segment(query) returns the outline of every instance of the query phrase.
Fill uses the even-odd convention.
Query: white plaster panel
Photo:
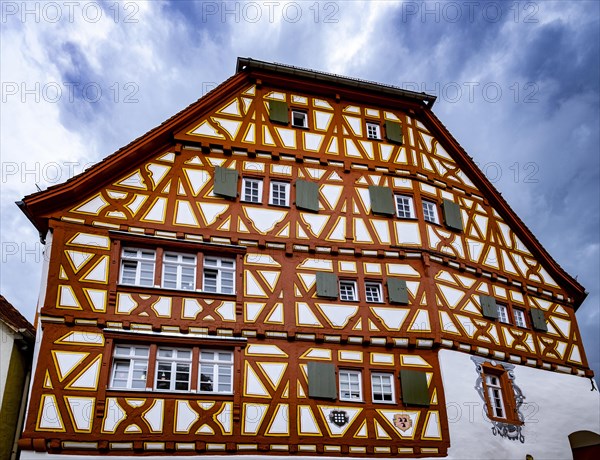
[[[442,350],[438,353],[447,405],[451,446],[447,458],[458,459],[474,459],[489,458],[493,451],[493,458],[520,459],[529,454],[536,458],[572,458],[568,435],[574,431],[587,430],[598,432],[600,424],[600,397],[598,391],[590,391],[590,381],[586,378],[518,365],[514,365],[515,384],[519,386],[526,398],[525,403],[521,408],[525,421],[523,429],[524,443],[513,441],[493,435],[491,430],[492,424],[485,419],[483,402],[474,387],[477,376],[475,365],[471,360],[471,355],[451,350]]]

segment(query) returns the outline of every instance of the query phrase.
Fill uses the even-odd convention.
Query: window
[[[296,127],[307,128],[308,126],[308,118],[307,113],[303,112],[302,111],[292,110],[292,126]]]
[[[348,370],[339,370],[339,399],[347,401],[362,401],[362,394],[361,375],[360,371]]]
[[[278,206],[289,206],[289,194],[290,184],[286,182],[281,182],[271,181],[270,186],[270,204]]]
[[[375,282],[365,282],[365,300],[370,303],[382,303],[382,287],[381,283]]]
[[[415,217],[412,197],[407,196],[403,195],[395,195],[397,216],[400,218],[413,218]]]
[[[515,366],[508,363],[496,362],[490,359],[472,356],[471,360],[475,363],[478,375],[475,387],[485,405],[485,412],[496,430],[507,429],[514,433],[521,434],[519,426],[523,425],[525,419],[519,408],[524,404],[525,397],[519,387],[515,382]]]
[[[262,180],[258,179],[248,178],[243,178],[242,185],[242,201],[254,203],[262,203],[262,187],[263,185]]]
[[[234,356],[233,351],[208,349],[171,347],[158,345],[137,345],[117,344],[114,349],[110,387],[114,390],[122,389],[131,390],[144,390],[152,388],[157,391],[168,391],[224,393],[233,394],[233,376]],[[196,352],[199,357],[199,366],[193,366],[193,357]],[[147,382],[149,375],[154,375],[154,382]]]
[[[502,323],[509,323],[508,313],[507,308],[505,305],[497,304],[498,318]]]
[[[235,272],[235,260],[231,259],[211,257],[204,257],[203,284],[203,291],[205,292],[225,294],[235,294],[235,284],[234,280]]]
[[[422,205],[424,217],[426,221],[437,224],[439,223],[438,218],[437,210],[436,208],[436,204],[430,201],[423,200]]]
[[[165,252],[163,258],[163,277],[162,284],[163,288],[189,290],[195,290],[196,268],[196,256],[192,255],[169,252]]]
[[[498,418],[506,418],[506,415],[503,397],[501,382],[500,378],[497,375],[485,374],[484,385],[485,386],[488,398],[488,402],[492,411],[491,415]]]
[[[525,313],[523,310],[517,309],[513,309],[513,312],[515,323],[518,327],[526,328],[527,326],[525,317]]]
[[[162,288],[180,290],[195,291],[198,266],[198,257],[194,254],[190,254],[165,251],[158,263],[162,265]],[[123,248],[121,260],[121,283],[130,285],[154,287],[155,259],[156,254],[154,250],[130,248]],[[203,277],[203,292],[226,294],[235,294],[235,260],[233,259],[204,256]]]
[[[394,383],[393,374],[385,373],[371,373],[372,398],[373,402],[394,402]]]
[[[200,364],[199,387],[200,392],[225,393],[233,393],[233,353],[230,351],[200,351]]]
[[[187,391],[190,387],[190,382],[192,355],[191,349],[158,348],[157,352],[156,379],[155,388],[159,390],[170,390]]]
[[[155,256],[155,251],[146,249],[124,248],[122,253],[121,264],[121,283],[125,284],[141,286],[154,286],[154,280]]]
[[[339,296],[340,300],[345,301],[357,301],[358,299],[357,293],[356,282],[348,280],[340,280],[339,285]]]
[[[366,125],[367,137],[370,139],[381,139],[380,131],[380,127],[378,124],[374,123],[367,122]]]
[[[137,389],[145,389],[148,368],[149,346],[136,346],[118,345],[115,347],[112,371],[111,388]]]

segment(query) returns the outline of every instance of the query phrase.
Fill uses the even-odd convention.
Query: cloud
[[[3,84],[0,150],[2,157],[2,292],[32,320],[37,296],[34,289],[23,288],[40,283],[41,250],[34,229],[12,202],[36,190],[67,179],[161,123],[234,73],[237,55],[327,71],[433,93],[439,97],[434,110],[556,260],[588,288],[590,295],[577,314],[591,364],[600,373],[598,346],[599,257],[598,248],[600,178],[598,125],[600,120],[598,2],[379,2],[375,8],[372,2],[132,2],[103,4],[99,20],[93,7],[85,12],[79,3],[70,18],[65,9],[60,21],[52,23],[49,10],[23,19],[21,12],[3,17],[0,72]]]

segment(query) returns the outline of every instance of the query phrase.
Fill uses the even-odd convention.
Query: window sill
[[[350,399],[345,399],[339,398],[338,400],[341,402],[349,402],[354,403],[363,404],[367,403],[365,401],[361,399],[362,400]]]
[[[153,389],[149,389],[143,388],[145,389],[129,388],[115,388],[109,387],[105,390],[112,392],[134,392],[139,393],[154,392],[154,390]]]
[[[201,395],[205,395],[222,396],[232,396],[235,394],[232,392],[227,392],[229,393],[222,392],[218,392],[200,391],[199,390],[194,393]]]
[[[232,396],[235,394],[232,392],[227,393],[221,392],[210,392],[195,390],[171,390],[148,388],[150,389],[119,388],[107,388],[106,390],[110,392],[129,392],[142,393],[165,394],[174,394],[178,395],[185,394],[210,395],[219,396]]]
[[[235,297],[237,293],[225,293],[213,292],[205,291],[200,289],[190,290],[167,288],[159,286],[145,286],[126,284],[119,283],[117,286],[118,289],[132,289],[130,288],[139,289],[153,291],[165,291],[179,295],[183,293],[187,293],[191,295],[196,294],[204,294],[222,296],[231,297]]]
[[[373,404],[393,405],[395,405],[399,404],[395,401],[377,401],[373,400]]]
[[[493,421],[505,424],[512,425],[521,426],[525,423],[519,420],[518,420],[503,418],[498,417],[494,417],[487,415],[488,418],[492,421]]]

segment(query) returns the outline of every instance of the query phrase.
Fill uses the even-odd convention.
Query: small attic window
[[[306,112],[299,111],[297,110],[293,110],[292,113],[292,126],[297,127],[303,128],[307,128],[308,126],[308,117]]]

